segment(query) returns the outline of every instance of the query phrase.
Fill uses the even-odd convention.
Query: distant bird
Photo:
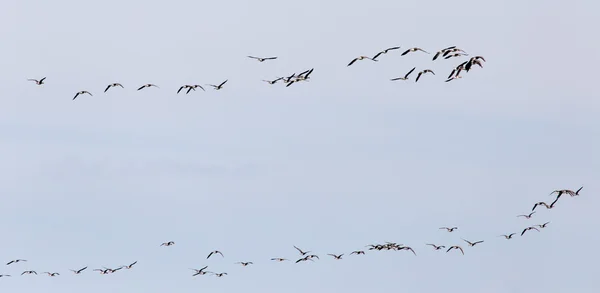
[[[211,257],[213,254],[220,254],[223,258],[224,256],[220,251],[216,250],[211,252],[210,252],[207,257],[207,259]]]
[[[549,209],[550,207],[549,205],[544,202],[539,202],[535,204],[534,205],[532,209],[533,212],[536,208],[536,207],[541,205],[544,206]]]
[[[350,255],[354,254],[359,255],[365,255],[365,251],[359,250],[358,251],[354,251],[350,253]]]
[[[304,257],[299,259],[294,263],[298,263],[304,261],[309,261],[307,260],[313,261],[311,257],[310,256],[306,256]]]
[[[312,251],[304,251],[294,245],[293,247],[297,250],[298,250],[301,255],[305,255],[311,252]]]
[[[263,81],[268,83],[270,84],[274,84],[278,81],[283,79],[283,77],[280,77],[274,80],[263,80]]]
[[[540,231],[536,228],[532,226],[526,228],[522,231],[521,236],[525,235],[524,234],[524,233],[530,230],[535,230],[539,232]]]
[[[544,228],[551,222],[547,222],[545,223],[540,225],[536,225],[540,228]]]
[[[215,275],[217,277],[223,277],[223,276],[228,274],[224,272],[222,273],[213,273],[213,275]]]
[[[160,88],[156,85],[152,84],[148,83],[150,84],[145,84],[140,87],[137,89],[138,91],[143,89],[146,88],[153,87]]]
[[[315,258],[319,259],[320,258],[316,255],[313,254],[311,255],[306,256],[310,259]]]
[[[46,77],[43,77],[43,78],[39,80],[35,79],[28,79],[28,81],[33,81],[37,84],[35,85],[40,85],[44,84],[44,79],[45,81]]]
[[[416,257],[416,252],[410,247],[406,246],[401,246],[403,247],[398,247],[397,250],[410,250]]]
[[[197,84],[195,85],[185,85],[181,86],[177,92],[177,94],[183,89],[187,88],[186,94],[189,94],[191,90],[196,90],[196,88],[201,88],[204,92],[205,90],[201,85],[197,85]]]
[[[414,48],[411,48],[405,51],[400,55],[403,56],[409,53],[410,52],[412,52],[421,51],[425,53],[430,54],[430,53],[422,49],[417,47],[412,47]]]
[[[449,59],[454,57],[467,56],[467,54],[459,53],[453,53],[455,54],[451,54],[444,57],[444,59]]]
[[[448,51],[452,49],[456,48],[456,46],[450,46],[452,47],[445,48],[437,52],[434,56],[432,60],[433,61],[434,61],[442,54],[443,54]]]
[[[536,213],[535,211],[531,212],[530,214],[526,215],[519,215],[516,217],[523,217],[527,219],[529,219],[533,216],[532,215]]]
[[[452,246],[445,252],[448,252],[453,249],[456,249],[460,250],[463,255],[464,255],[464,251],[463,250],[460,246],[456,245]]]
[[[209,267],[207,266],[204,267],[200,269],[190,269],[193,270],[196,272],[191,276],[202,275],[209,273],[210,272],[206,272],[205,269]]]
[[[458,227],[454,227],[450,228],[446,227],[442,227],[438,229],[445,229],[449,232],[453,232],[454,230],[458,229]]]
[[[103,267],[107,273],[115,273],[117,271],[122,269],[124,267],[121,267],[114,269]]]
[[[175,244],[175,243],[174,241],[170,241],[168,242],[163,243],[159,246],[171,246]]]
[[[219,90],[222,89],[223,85],[229,80],[226,80],[224,81],[220,84],[217,86],[218,85],[206,84],[212,86],[215,90]]]
[[[417,82],[422,74],[431,73],[434,75],[436,74],[431,70],[429,69],[426,69],[418,73],[417,77],[416,78],[415,82]]]
[[[405,77],[399,77],[391,79],[391,81],[402,80],[408,80],[408,76],[417,68],[415,67],[414,67],[403,76]]]
[[[109,84],[104,91],[106,93],[110,88],[120,86],[118,87],[124,88],[122,84],[118,83],[111,83],[113,84]]]
[[[470,242],[470,241],[463,239],[462,240],[466,242],[467,242],[470,247],[474,247],[475,245],[479,243],[483,243],[484,242],[483,240],[481,241]]]
[[[334,259],[341,260],[343,255],[345,254],[336,255],[334,254],[328,254],[328,255],[333,257]]]
[[[59,273],[55,272],[54,273],[48,272],[43,272],[49,275],[47,276],[54,277],[60,275]]]
[[[444,248],[446,247],[442,245],[438,246],[434,244],[427,244],[425,245],[431,246],[435,249],[433,250],[439,250]]]
[[[377,62],[379,60],[374,60],[374,59],[367,56],[360,56],[355,58],[346,66],[351,66],[353,64],[357,61],[367,59]]]
[[[238,262],[235,264],[241,264],[243,266],[247,266],[251,264],[253,264],[253,262]]]
[[[567,194],[571,196],[571,197],[578,196],[580,191],[582,190],[583,186],[582,186],[575,192],[574,192],[571,190],[566,189],[562,190],[555,190],[551,193],[549,194],[551,195],[555,193],[557,194],[557,199],[561,197],[563,194]]]
[[[486,60],[481,56],[476,56],[471,58],[470,58],[468,62],[466,63],[465,67],[465,71],[469,71],[473,64],[476,64],[480,66],[481,67],[483,67],[480,62],[479,60],[486,62]]]
[[[72,270],[71,268],[71,271],[75,274],[79,274],[83,271],[88,268],[87,266],[78,270]]]
[[[512,233],[508,235],[501,235],[498,237],[505,237],[505,239],[512,239],[513,236],[517,234],[516,233]]]
[[[264,57],[246,56],[249,58],[255,59],[259,61],[259,62],[263,62],[267,60],[274,60],[278,58],[276,57],[266,57],[262,58]]]
[[[102,274],[107,274],[111,273],[109,269],[95,269],[92,271],[99,271],[101,275]]]
[[[137,265],[137,261],[134,262],[129,265],[123,266],[122,267],[122,268],[131,269],[136,263]]]
[[[11,277],[11,275],[8,275],[0,274],[0,278],[3,277]]]
[[[17,260],[12,260],[5,264],[8,265],[15,263],[21,262],[25,262],[28,260],[20,259],[15,259]]]
[[[285,261],[289,261],[288,259],[282,258],[271,258],[271,260],[281,262]]]
[[[74,100],[80,95],[86,94],[86,93],[90,95],[90,96],[94,96],[91,93],[85,90],[77,92],[75,96],[74,96],[72,100]]]
[[[31,271],[25,271],[20,275],[29,274],[33,274],[37,275],[37,272],[35,271],[29,270]]]
[[[460,52],[464,54],[465,56],[469,55],[463,50],[455,47],[445,51],[442,55],[442,57],[446,57],[449,53]]]
[[[383,54],[387,54],[390,51],[400,49],[400,47],[398,46],[396,47],[392,47],[379,52],[372,58],[372,60],[376,60],[376,58]]]

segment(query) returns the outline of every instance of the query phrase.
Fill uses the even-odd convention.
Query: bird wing
[[[415,67],[414,67],[403,77],[408,78],[408,76],[417,68]]]
[[[358,58],[355,58],[346,66],[350,66],[358,60]]]
[[[442,52],[443,51],[438,51],[434,56],[432,60],[436,60],[438,57]]]
[[[207,255],[207,259],[211,257],[210,256],[215,252],[210,252],[208,256]]]
[[[385,52],[383,51],[379,52],[371,59],[376,59],[378,57]]]
[[[225,81],[221,83],[218,87],[222,87],[228,80],[225,80]]]
[[[400,55],[403,56],[407,54],[412,50],[410,49],[409,49],[405,51]]]
[[[113,85],[108,85],[104,91],[105,92],[109,89],[111,89],[109,88]]]

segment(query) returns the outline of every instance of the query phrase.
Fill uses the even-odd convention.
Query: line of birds
[[[453,68],[446,81],[447,82],[463,77],[459,74],[464,71],[468,73],[475,64],[483,68],[484,57],[480,56],[475,56]],[[314,68],[298,73],[294,73],[286,77],[281,77],[271,80],[261,80],[272,85],[282,81],[288,87],[301,81],[308,81]],[[439,51],[435,54],[432,60],[435,61],[439,57],[447,59],[469,55],[465,51],[455,46],[450,46]],[[377,58],[392,51],[400,49],[400,46],[388,48],[377,53],[372,57],[362,55],[353,59],[347,66],[351,66],[356,62],[362,60],[380,61]],[[184,90],[186,94],[197,89],[205,90],[204,86],[197,84],[186,84],[180,86],[177,91],[177,95]],[[404,76],[393,78],[390,81],[409,80],[409,76],[415,71],[416,67],[412,67]],[[430,69],[423,69],[416,74],[415,83],[423,76],[429,73],[435,75],[434,71]],[[430,55],[430,53],[418,47],[414,47],[406,50],[400,55],[403,56],[409,53],[419,51]],[[249,58],[264,62],[268,60],[275,60],[279,57],[266,57],[246,56]],[[125,89],[121,83],[116,82],[107,85],[103,92],[106,93],[109,89],[119,87]],[[82,90],[75,93],[73,100],[82,95],[94,96],[89,90]],[[212,87],[216,90],[221,90],[228,81],[228,79],[217,85],[213,84],[204,84]],[[27,81],[31,81],[40,86],[44,84],[47,77],[39,79],[31,78]],[[160,88],[156,84],[148,83],[137,88],[137,91],[151,87]]]
[[[579,196],[583,186],[575,191],[568,189],[564,189],[554,190],[550,195],[557,194],[555,200],[549,205],[544,202],[535,203],[530,214],[517,215],[517,217],[522,217],[526,219],[531,219],[536,212],[535,209],[539,206],[544,206],[548,209],[552,209],[554,206],[563,195],[568,195],[571,197]],[[416,256],[417,254],[412,247],[392,242],[386,242],[367,245],[368,250],[385,251],[393,250],[394,251],[410,251]],[[320,259],[318,255],[302,249],[294,245],[294,247],[301,256],[294,263],[306,262],[309,261],[314,262],[315,259]],[[116,268],[112,268],[104,267],[92,270],[104,275],[114,273],[122,269],[131,269],[138,263],[136,261],[128,265],[123,265]],[[444,249],[447,253],[453,250],[459,250],[464,256],[465,252],[461,245],[451,245],[446,250],[446,246],[432,243],[427,243],[424,245],[431,246],[435,251]],[[207,271],[208,265],[199,269],[189,268],[195,272],[191,276],[205,275],[209,274],[220,278],[228,274],[225,272],[215,272]],[[546,228],[550,221],[545,223],[526,227],[521,231],[520,236],[524,236],[527,231],[536,231],[540,232],[540,229]],[[484,243],[484,240],[471,241],[461,238],[469,247],[474,247],[479,244]],[[206,259],[219,255],[224,258],[224,254],[218,250],[213,250],[207,255]],[[456,225],[449,227],[441,227],[438,229],[451,233],[459,229]],[[329,253],[333,260],[341,260],[345,254],[343,253],[339,254]],[[24,259],[15,259],[6,263],[6,266],[28,261]],[[251,261],[242,261],[234,263],[245,267],[255,264]],[[354,250],[348,255],[366,255],[365,250]],[[498,235],[508,240],[512,239],[517,233],[513,233]],[[37,275],[36,270],[25,270],[20,275]],[[86,266],[78,270],[70,269],[73,273],[79,275],[89,267]],[[278,262],[291,261],[286,258],[276,257],[269,260]],[[175,245],[175,241],[169,241],[161,244],[160,246],[170,247]],[[57,272],[42,272],[51,277],[55,277],[61,275]],[[12,275],[4,274],[0,274],[0,277],[9,277]]]

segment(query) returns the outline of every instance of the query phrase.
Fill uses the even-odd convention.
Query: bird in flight
[[[220,84],[217,86],[218,85],[206,84],[212,86],[215,90],[219,90],[222,89],[223,85],[229,80],[226,80],[224,81]]]
[[[46,77],[43,77],[43,78],[39,80],[35,79],[28,79],[28,81],[33,81],[37,84],[35,85],[40,85],[44,84],[44,79],[45,81]]]
[[[194,91],[199,87],[204,91],[206,90],[200,85],[182,85],[177,92],[177,95],[182,89],[187,88],[188,90],[187,89],[186,94],[189,94],[191,90],[195,90]]]
[[[537,202],[539,203],[535,203],[532,209],[533,212],[536,208],[536,207],[541,205],[547,207],[545,208],[550,209],[550,207],[547,203],[543,202]]]
[[[450,227],[452,228],[446,227],[442,227],[438,229],[445,229],[449,232],[453,232],[455,230],[459,228],[457,227]]]
[[[145,84],[140,87],[137,89],[138,91],[143,89],[146,88],[153,87],[160,88],[156,85],[152,84],[148,83],[150,84]]]
[[[297,250],[298,250],[299,253],[304,256],[305,255],[311,252],[312,251],[304,251],[294,245],[293,247]]]
[[[123,266],[122,267],[122,268],[131,269],[136,263],[137,265],[137,261],[134,262],[129,265]]]
[[[288,259],[282,258],[271,258],[271,260],[281,262],[285,261],[289,261]]]
[[[217,277],[223,277],[223,276],[228,274],[224,272],[222,273],[211,273]]]
[[[74,96],[72,100],[74,100],[80,95],[86,94],[86,93],[90,95],[90,96],[94,96],[91,93],[85,90],[77,92],[75,96]]]
[[[43,272],[49,275],[47,276],[54,277],[60,275],[59,273],[55,272],[54,273],[48,272]]]
[[[0,278],[3,277],[11,277],[11,275],[0,274]]]
[[[445,252],[448,252],[453,249],[456,249],[460,250],[463,255],[464,255],[464,251],[463,250],[460,246],[456,245],[452,246]]]
[[[220,254],[223,258],[224,256],[220,251],[216,250],[211,252],[210,252],[207,257],[207,259],[211,257],[213,254]]]
[[[431,246],[435,249],[433,250],[439,250],[445,248],[445,246],[441,245],[440,246],[433,244],[427,244],[425,245]]]
[[[462,240],[466,242],[467,242],[470,247],[474,247],[475,245],[479,243],[483,243],[484,242],[483,240],[481,241],[470,242],[470,241],[463,239]]]
[[[163,243],[159,246],[171,246],[175,244],[175,243],[174,241],[170,241],[168,242]]]
[[[449,78],[445,80],[445,82],[449,82],[456,79],[462,78],[462,76],[453,76],[449,77]]]
[[[29,274],[33,274],[37,275],[37,272],[35,271],[29,270],[31,271],[25,271],[20,275]]]
[[[235,264],[241,264],[243,266],[247,266],[251,264],[253,264],[253,262],[238,262]]]
[[[403,247],[398,247],[397,250],[408,250],[412,251],[412,252],[416,257],[416,253],[411,247],[405,246],[401,246]]]
[[[124,88],[122,84],[118,83],[111,83],[113,84],[109,84],[104,91],[106,93],[109,89],[113,87],[118,87],[116,86],[123,88]]]
[[[510,233],[512,234],[505,235],[501,235],[498,237],[505,237],[505,239],[512,239],[513,236],[517,234],[515,233]]]
[[[259,62],[263,62],[267,60],[274,60],[278,58],[276,57],[260,57],[250,56],[246,56],[249,58],[255,59],[259,61]]]
[[[428,73],[432,73],[434,76],[435,74],[432,70],[428,69],[426,69],[418,73],[417,77],[416,78],[415,82],[417,82],[421,76],[422,75]]]
[[[351,66],[353,64],[357,61],[367,59],[377,62],[379,60],[374,60],[374,59],[367,56],[360,56],[355,58],[346,66]]]
[[[271,84],[275,84],[277,81],[282,80],[283,80],[283,77],[280,77],[274,80],[263,80],[263,81],[268,83]]]
[[[405,51],[400,55],[403,56],[409,53],[410,52],[422,51],[423,52],[427,54],[431,54],[430,53],[422,49],[417,47],[412,47],[414,48],[411,48]]]
[[[200,269],[190,269],[195,271],[195,273],[191,276],[204,275],[208,273],[212,273],[210,272],[205,271],[205,269],[209,266],[206,266]]]
[[[365,251],[359,250],[358,251],[354,251],[350,253],[350,255],[354,254],[359,255],[365,255]]]
[[[298,263],[302,261],[309,261],[307,260],[313,261],[311,257],[310,256],[306,256],[304,257],[299,259],[294,263]]]
[[[527,219],[529,219],[533,216],[532,215],[536,213],[535,211],[531,212],[530,214],[526,215],[519,215],[516,217],[523,217]]]
[[[540,228],[544,228],[551,222],[547,222],[545,223],[540,225],[536,225]]]
[[[526,228],[522,231],[521,236],[525,235],[524,234],[524,233],[530,230],[535,230],[539,232],[540,231],[536,228],[532,226]]]
[[[435,61],[440,55],[441,54],[447,54],[446,52],[450,51],[451,50],[456,48],[456,46],[450,46],[452,47],[448,47],[441,50],[436,53],[433,58],[432,61]]]
[[[79,274],[86,269],[87,269],[87,266],[78,270],[72,270],[71,268],[71,271],[75,274]]]
[[[10,265],[14,263],[22,262],[26,262],[28,260],[20,259],[15,259],[17,260],[12,260],[7,263],[6,264],[6,265]]]
[[[372,59],[372,60],[376,60],[379,56],[383,54],[387,54],[390,51],[400,49],[400,47],[398,46],[396,47],[394,47],[388,48],[384,50],[377,53]]]
[[[403,76],[405,77],[399,77],[391,79],[391,81],[402,80],[408,80],[408,76],[417,68],[415,67],[414,67]]]
[[[333,257],[334,259],[341,260],[343,255],[345,254],[336,255],[334,254],[328,254],[328,255]]]

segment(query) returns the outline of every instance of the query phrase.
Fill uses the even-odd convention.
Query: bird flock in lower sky
[[[476,65],[483,68],[483,62],[487,62],[483,56],[474,56],[452,68],[451,72],[445,80],[447,82],[457,79],[462,78],[461,72],[468,72]],[[294,73],[288,76],[278,77],[274,79],[261,80],[272,85],[280,81],[287,87],[302,81],[309,81],[314,68],[312,68],[298,73]],[[451,46],[440,50],[433,56],[432,61],[443,58],[444,59],[457,58],[465,56],[470,56],[465,51],[455,46]],[[381,56],[401,48],[398,46],[385,49],[377,53],[372,57],[362,55],[353,59],[347,66],[350,66],[361,60],[369,60],[377,62]],[[180,86],[176,92],[178,94],[184,90],[186,95],[198,89],[205,91],[205,88],[199,84],[186,84]],[[415,83],[428,74],[436,75],[432,69],[425,68],[416,73]],[[402,76],[389,79],[392,81],[405,80],[409,80],[409,76],[418,68],[414,67]],[[413,47],[404,51],[400,56],[404,56],[412,52],[430,53],[418,47]],[[266,57],[246,56],[249,58],[262,62],[279,59],[277,57]],[[81,90],[76,92],[72,99],[74,100],[81,96],[86,95],[93,96],[92,92],[85,90]],[[125,88],[121,83],[113,82],[106,86],[104,93],[113,88]],[[215,84],[205,84],[205,86],[210,86],[217,90],[223,89],[228,80],[228,78],[217,85]],[[46,77],[39,79],[27,79],[39,86],[46,84]],[[153,87],[158,89],[160,87],[152,83],[147,83],[137,88],[137,91]]]
[[[516,217],[522,217],[528,220],[534,215],[537,207],[543,206],[551,210],[563,195],[568,195],[571,197],[575,197],[579,196],[583,186],[575,191],[568,189],[555,190],[550,195],[556,194],[554,201],[550,204],[543,202],[535,203],[530,214],[522,215]],[[454,243],[449,246],[431,243],[424,243],[424,245],[429,246],[435,251],[440,250],[444,250],[448,253],[454,250],[458,251],[465,256],[465,248],[483,244],[485,240],[469,240],[460,238],[467,246],[461,245]],[[409,251],[416,257],[415,246],[409,246],[393,242],[386,242],[371,244],[364,247],[370,251]],[[269,260],[276,262],[286,262],[290,261],[295,263],[312,262],[316,260],[321,260],[319,256],[311,251],[306,251],[294,245],[293,247],[299,254],[296,259],[291,259],[280,257],[274,257]],[[497,236],[510,240],[516,235],[524,236],[529,231],[535,231],[540,232],[541,229],[546,228],[550,222],[546,222],[542,224],[532,225],[526,226],[522,231],[512,232],[508,234],[504,234]],[[123,265],[112,268],[104,267],[91,269],[103,275],[112,274],[123,269],[130,270],[139,262],[135,261],[127,265]],[[208,266],[204,265],[199,268],[188,268],[194,272],[190,276],[207,275],[218,277],[228,276],[228,272],[218,272],[208,271]],[[37,270],[31,270],[26,259],[14,259],[5,264],[12,267],[22,262],[25,269],[17,272],[21,275],[38,275]],[[225,258],[225,254],[218,250],[215,250],[208,253],[206,259],[213,257]],[[327,255],[333,260],[342,260],[345,253],[328,253]],[[245,267],[255,264],[251,261],[245,260],[233,263]],[[89,267],[83,266],[78,269],[70,269],[73,274],[79,275]],[[460,228],[453,226],[449,227],[440,227],[439,229],[452,233]],[[43,273],[50,277],[54,277],[61,276],[59,272],[44,271]],[[366,250],[354,250],[348,255],[366,255]],[[175,241],[169,241],[161,244],[160,246],[170,247],[175,245]],[[0,277],[11,277],[11,274],[0,274]]]

